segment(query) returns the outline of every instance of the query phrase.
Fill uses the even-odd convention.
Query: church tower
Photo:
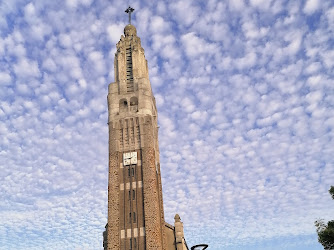
[[[108,249],[166,249],[166,239],[161,180],[158,140],[157,111],[156,104],[149,79],[148,68],[141,42],[134,25],[128,24],[124,29],[124,34],[116,45],[117,49],[114,61],[115,81],[109,85],[108,94],[109,158],[108,207],[107,242]],[[133,9],[129,7],[129,20]]]
[[[148,67],[142,46],[135,27],[131,23],[131,13],[135,10],[130,7],[125,11],[129,14],[129,23],[124,29],[124,34],[116,45],[117,49],[114,61],[115,82],[109,84],[108,91],[109,160],[108,195],[108,222],[106,226],[106,230],[103,234],[103,243],[104,249],[112,250],[184,250],[188,249],[183,232],[183,224],[180,219],[179,215],[175,215],[173,226],[165,222],[164,217],[158,141],[157,111],[156,104],[149,79]]]

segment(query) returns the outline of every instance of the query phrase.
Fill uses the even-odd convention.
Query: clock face
[[[131,164],[137,164],[137,152],[131,152]]]
[[[129,153],[124,153],[123,156],[123,165],[126,166],[132,164],[137,164],[137,152],[127,152]]]

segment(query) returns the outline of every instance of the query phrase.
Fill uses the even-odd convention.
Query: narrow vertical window
[[[133,223],[137,222],[136,221],[136,214],[137,213],[133,212]]]
[[[134,176],[134,172],[135,172],[133,167],[132,170],[132,176]]]
[[[129,191],[129,200],[131,200],[131,191]]]
[[[129,214],[129,223],[131,223],[131,211]]]
[[[132,239],[130,239],[130,250],[132,249]]]
[[[133,196],[133,200],[135,200],[135,190],[133,190],[132,195]]]
[[[133,92],[134,90],[133,77],[132,58],[132,54],[131,47],[127,47],[129,48],[126,48],[126,70],[127,88],[127,92]]]
[[[130,178],[130,166],[128,169],[128,175]]]
[[[134,239],[134,247],[136,250],[137,246],[137,242],[135,237]]]

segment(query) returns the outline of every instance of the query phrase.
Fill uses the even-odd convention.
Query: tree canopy
[[[333,200],[334,198],[334,186],[331,186],[330,190],[329,188],[329,192],[331,195]]]
[[[334,249],[334,220],[328,221],[327,226],[325,223],[323,219],[320,219],[315,221],[315,225],[317,229],[318,238],[319,244],[320,242],[323,246],[325,250],[330,250]],[[330,186],[332,187],[329,190],[330,196],[331,194],[332,199],[334,199],[334,186]]]

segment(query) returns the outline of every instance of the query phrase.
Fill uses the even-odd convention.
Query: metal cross
[[[129,6],[125,11],[125,12],[129,14],[129,24],[131,24],[131,13],[135,10]]]

